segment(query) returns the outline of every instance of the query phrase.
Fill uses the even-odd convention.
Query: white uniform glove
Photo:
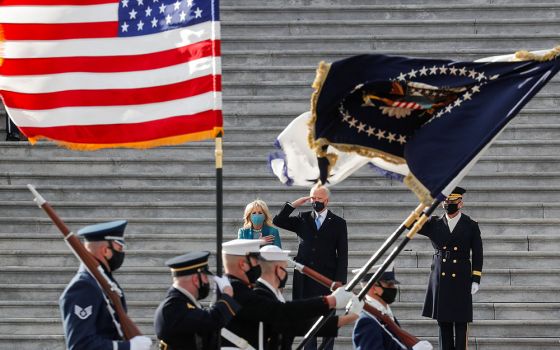
[[[473,282],[471,286],[471,293],[472,295],[476,294],[479,290],[479,283],[475,282]]]
[[[343,287],[336,289],[331,295],[335,297],[336,303],[336,308],[339,309],[344,309],[354,294],[352,292],[346,291]]]
[[[136,336],[131,339],[130,340],[130,350],[150,350],[152,343],[152,342],[151,338],[144,336],[138,335],[140,336]]]
[[[225,275],[221,277],[216,276],[212,276],[212,278],[215,282],[219,290],[223,293],[225,288],[227,287],[231,287],[231,285],[229,280]]]
[[[354,295],[353,295],[351,299],[346,308],[347,312],[350,313],[354,314],[359,315],[361,311],[362,311],[364,306],[364,302],[363,300],[359,300],[358,296]]]
[[[423,340],[419,342],[412,347],[413,350],[432,350],[433,348],[432,344],[425,340]]]

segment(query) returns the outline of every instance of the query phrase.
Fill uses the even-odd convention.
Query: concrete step
[[[534,337],[528,338],[489,338],[483,337],[479,338],[474,336],[469,338],[469,348],[480,350],[525,350],[529,348],[540,350],[557,350],[559,341],[557,338],[538,338]],[[63,335],[0,335],[0,346],[7,349],[35,350],[39,349],[44,350],[61,350],[65,349]],[[351,337],[338,337],[335,343],[336,349],[341,349],[348,350],[352,349]],[[437,348],[437,340],[435,337],[427,338]],[[300,340],[298,339],[297,345]]]
[[[514,288],[510,286],[486,286],[482,285],[480,290],[473,298],[473,302],[478,303],[490,302],[493,303],[515,303],[521,301],[529,303],[541,303],[544,299],[548,303],[560,303],[559,290],[558,286],[551,287],[537,286],[521,286]],[[426,285],[419,285],[415,286],[399,286],[399,302],[423,302],[425,297]],[[505,336],[502,334],[495,333],[495,336]],[[532,335],[537,337],[537,334]]]
[[[533,320],[529,322],[525,321],[503,320],[481,320],[473,322],[469,327],[472,335],[476,337],[486,337],[496,335],[506,337],[527,337],[531,336],[544,337],[555,337],[557,328],[560,324],[560,321],[554,320],[542,320],[544,321]],[[11,318],[0,320],[0,334],[34,334],[39,326],[42,334],[56,335],[61,333],[62,326],[59,318]],[[431,320],[399,320],[403,328],[419,337],[432,337],[437,336],[437,329]],[[152,318],[137,318],[134,321],[143,333],[148,335],[153,333],[153,322]],[[348,327],[341,328],[340,333],[350,336],[352,328]],[[17,329],[16,332],[8,333],[11,328]],[[10,327],[14,325],[18,327]]]
[[[59,171],[47,172],[39,171],[33,174],[22,172],[8,172],[0,173],[0,185],[25,185],[31,183],[37,186],[57,185],[80,186],[88,185],[93,186],[103,185],[108,186],[136,186],[140,187],[157,186],[215,186],[216,180],[215,173],[206,172],[181,174],[155,173],[125,174],[119,173],[102,173],[92,172],[74,175]],[[522,172],[508,172],[506,173],[468,174],[462,181],[462,185],[469,189],[480,184],[490,187],[539,186],[543,187],[554,186],[560,181],[560,172],[544,172],[540,173]],[[226,168],[223,175],[223,182],[235,186],[250,186],[257,187],[278,185],[278,180],[269,173],[232,173],[230,169]],[[400,182],[379,175],[365,166],[363,170],[353,174],[338,186],[401,186]]]
[[[473,303],[474,320],[480,320],[558,320],[560,311],[560,303],[501,303],[498,302],[494,303]],[[57,301],[0,301],[0,310],[3,317],[10,318],[34,318],[57,317],[60,313]],[[421,316],[421,311],[423,306],[423,302],[397,302],[390,306],[399,319],[409,320],[426,319]],[[133,319],[145,317],[153,317],[160,300],[154,300],[152,301],[133,301],[127,302],[128,308],[128,313]],[[286,295],[289,300],[290,296]]]
[[[25,142],[5,142],[0,150],[0,157],[6,156],[11,157],[32,157],[39,158],[62,157],[66,156],[71,157],[126,157],[130,159],[144,159],[148,157],[161,159],[186,157],[187,154],[195,154],[199,157],[206,157],[210,158],[214,156],[215,146],[213,142],[197,142],[171,147],[162,147],[149,150],[119,149],[110,149],[93,152],[81,152],[68,150],[49,142],[42,142],[33,146]],[[556,132],[557,127],[549,125],[527,127],[523,124],[511,125],[511,130],[494,142],[485,154],[490,155],[502,155],[507,156],[518,155],[523,156],[535,154],[544,155],[556,155],[560,145],[560,141],[554,139],[524,140],[520,138],[539,133],[552,134]],[[269,140],[263,141],[239,141],[223,142],[224,157],[241,157],[247,154],[248,149],[255,157],[266,159],[273,152],[279,151],[274,146],[274,142]],[[278,129],[279,134],[282,129]]]
[[[324,50],[326,41],[330,50],[340,50],[344,49],[381,51],[396,50],[406,50],[412,47],[421,47],[428,51],[448,48],[460,41],[462,49],[488,49],[507,50],[515,52],[532,40],[537,44],[528,44],[536,48],[538,44],[541,49],[552,48],[557,45],[557,32],[533,34],[510,33],[504,34],[454,34],[445,33],[416,35],[402,34],[383,35],[379,33],[366,32],[352,33],[353,34],[330,34],[310,35],[300,34],[296,36],[286,35],[276,35],[273,41],[267,36],[245,34],[236,36],[223,32],[222,43],[223,50],[307,50],[311,49]]]
[[[402,6],[405,5],[409,6],[412,5],[416,6],[435,5],[441,6],[450,4],[450,2],[445,0],[431,0],[428,2],[420,0],[344,0],[271,0],[266,3],[267,5],[276,7],[281,5],[298,6],[321,6],[344,5],[348,6],[367,5],[385,6],[396,5]],[[460,4],[475,6],[493,4],[508,4],[527,5],[529,4],[527,0],[507,0],[509,1],[500,0],[489,2],[486,0],[470,0],[466,1],[461,1]],[[249,6],[253,7],[259,5],[264,5],[260,0],[244,0],[236,4],[236,6]],[[551,0],[535,0],[529,3],[532,4],[550,4]]]
[[[425,20],[450,19],[488,19],[501,18],[522,19],[532,18],[555,19],[560,15],[560,7],[557,3],[547,4],[537,4],[526,2],[518,4],[490,4],[486,3],[474,5],[470,4],[431,4],[395,5],[391,4],[377,5],[360,5],[350,6],[338,4],[320,5],[283,6],[279,5],[264,6],[261,4],[253,6],[229,6],[225,5],[221,6],[221,18],[225,21],[242,21],[290,19],[291,20],[355,20],[370,19],[401,20],[405,19],[415,21],[419,19]]]
[[[309,35],[336,35],[359,34],[392,35],[400,35],[404,33],[415,33],[419,35],[425,35],[446,33],[451,34],[491,34],[495,35],[508,34],[518,34],[522,35],[531,34],[553,33],[557,31],[558,23],[556,19],[545,19],[541,20],[527,19],[469,19],[441,19],[425,20],[421,19],[416,21],[404,20],[368,19],[354,20],[314,20],[300,21],[287,19],[283,20],[274,19],[269,21],[232,21],[226,20],[221,22],[222,32],[237,36],[246,35],[270,37]]]
[[[549,252],[545,251],[485,251],[484,256],[485,266],[490,266],[497,269],[518,269],[537,268],[548,269],[552,266],[557,266],[560,261],[560,253],[553,251]],[[5,266],[76,266],[77,259],[69,250],[44,252],[40,250],[1,250],[0,255]],[[177,245],[174,250],[149,250],[145,251],[137,250],[128,252],[124,267],[162,267],[166,260],[192,250],[187,241],[183,246]],[[433,251],[403,251],[396,261],[396,266],[403,268],[430,267],[432,260]],[[373,253],[373,251],[349,251],[348,264],[349,268],[357,268],[363,266]],[[214,251],[215,242],[209,242],[205,250]],[[309,267],[314,268],[315,264],[311,262]]]
[[[131,218],[127,227],[127,233],[161,234],[164,227],[166,234],[180,234],[196,236],[202,232],[215,232],[216,223],[214,218],[197,218],[193,217],[177,218]],[[524,236],[536,234],[556,237],[560,223],[560,219],[544,219],[522,218],[518,219],[506,218],[483,219],[477,219],[484,234],[495,235],[520,235]],[[4,232],[53,233],[59,233],[57,229],[47,217],[0,217],[0,224]],[[347,222],[349,234],[364,234],[379,233],[390,234],[400,225],[405,218],[404,214],[402,219],[371,218],[354,220]],[[77,229],[91,224],[114,220],[119,218],[113,216],[105,217],[63,218],[69,227]],[[229,233],[230,237],[234,238],[240,226],[240,218],[224,218],[223,226],[225,238]],[[541,249],[537,241],[531,244],[537,250]]]
[[[181,244],[187,241],[192,250],[208,249],[208,242],[215,239],[215,233],[199,233],[195,235],[182,233],[172,234],[165,232],[160,232],[156,234],[147,234],[137,233],[132,229],[128,229],[126,236],[127,244],[130,250],[141,250],[154,249],[158,250],[173,249],[177,244]],[[521,235],[492,235],[485,230],[485,226],[481,226],[485,249],[493,251],[556,251],[560,249],[558,241],[558,234],[541,235],[537,234]],[[63,250],[66,246],[60,233],[42,233],[16,232],[14,233],[0,233],[0,240],[3,250],[15,249],[20,250],[34,250],[40,245],[42,249]],[[365,234],[350,232],[349,249],[354,250],[364,249],[371,250],[381,246],[389,234],[381,231],[377,232],[370,231]],[[298,243],[296,235],[289,231],[281,230],[282,248],[294,251],[298,250]],[[407,249],[415,251],[431,251],[432,247],[428,240],[420,239],[415,239],[408,243]],[[237,231],[225,231],[224,240],[236,238]]]
[[[515,286],[556,286],[560,284],[560,269],[549,268],[545,269],[484,269],[483,281],[484,287],[495,285],[502,286],[506,285]],[[19,284],[47,283],[57,283],[61,284],[68,283],[76,273],[76,267],[40,266],[2,266],[0,270],[0,276],[2,281]],[[156,284],[162,286],[171,283],[170,270],[162,265],[157,267],[124,267],[117,272],[119,284]],[[421,285],[427,283],[431,268],[426,267],[418,268],[402,268],[396,268],[398,279],[403,285]],[[350,268],[348,274],[349,280],[354,276]],[[212,262],[211,269],[215,272],[215,267]],[[289,281],[291,286],[292,279],[290,276]]]
[[[451,59],[449,60],[467,61],[471,61],[486,57],[509,54],[514,53],[518,49],[512,50],[495,48],[489,49],[470,49],[456,48],[454,49],[442,49],[426,51],[418,49],[384,50],[366,50],[350,49],[342,50],[324,49],[319,51],[310,49],[290,50],[223,50],[222,61],[224,65],[236,66],[240,65],[263,66],[274,65],[283,66],[316,65],[321,61],[332,62],[356,55],[373,53],[380,54],[413,57]],[[523,46],[528,50],[543,50],[542,46],[535,42],[529,47]],[[232,110],[224,105],[224,111],[228,113]],[[267,79],[266,74],[262,79]]]
[[[146,203],[152,201],[153,205],[165,206],[164,202],[176,202],[170,205],[179,208],[186,202],[201,202],[215,199],[215,186],[179,187],[162,186],[154,187],[140,187],[122,186],[118,187],[102,186],[91,187],[75,186],[55,186],[47,185],[38,188],[43,196],[48,200],[54,203],[60,201],[82,202],[91,201],[107,203],[121,202]],[[522,201],[536,203],[533,213],[541,213],[539,217],[546,217],[547,212],[553,215],[557,203],[560,199],[560,189],[553,187],[526,187],[516,186],[491,188],[483,187],[470,187],[466,201],[465,209],[472,203],[481,202],[488,202],[492,204],[479,203],[478,208],[487,205],[492,206],[500,205],[522,212],[526,209],[531,211],[531,204],[524,208],[524,204],[511,204],[507,205],[499,202],[517,202]],[[370,204],[361,204],[369,201],[386,202],[393,202],[381,205],[380,209],[390,206],[393,211],[408,213],[408,207],[415,207],[417,201],[414,194],[401,184],[400,186],[383,187],[379,186],[361,187],[341,186],[334,191],[330,203],[336,213],[337,206],[346,201],[352,201],[352,207],[365,209],[368,213]],[[294,200],[307,194],[305,189],[284,186],[279,183],[275,186],[263,186],[257,189],[240,186],[224,187],[223,195],[225,202],[240,201],[243,205],[259,197],[272,205]],[[27,187],[19,185],[5,185],[0,187],[0,194],[4,201],[28,201],[32,199]],[[184,211],[183,215],[187,216],[190,214]],[[308,206],[301,210],[310,210]],[[361,217],[359,212],[356,217]]]
[[[214,217],[216,209],[215,202],[165,202],[134,201],[134,197],[127,202],[94,202],[90,200],[81,202],[65,201],[50,201],[61,217],[77,217],[94,216],[107,217],[111,216],[128,218],[161,217],[169,216],[174,217]],[[476,219],[497,217],[504,218],[554,218],[560,216],[560,202],[541,198],[545,203],[534,202],[518,203],[498,202],[503,199],[499,191],[490,190],[488,196],[496,200],[492,202],[478,202],[470,201],[464,206],[465,213]],[[394,219],[402,218],[406,213],[403,208],[414,207],[414,202],[403,203],[383,202],[381,198],[377,203],[351,202],[341,201],[352,196],[352,191],[342,191],[337,195],[341,200],[331,203],[329,207],[331,211],[347,220],[362,219],[373,213],[378,216]],[[21,215],[27,217],[41,217],[45,215],[30,201],[9,201],[0,203],[0,212],[6,217]],[[243,202],[234,202],[233,198],[224,205],[223,216],[233,218],[242,216],[247,201]],[[276,201],[269,204],[269,208],[272,215],[278,213],[283,204]],[[393,196],[397,201],[403,195],[398,191],[393,191]],[[477,193],[473,192],[469,197],[479,199]],[[377,197],[376,192],[367,193],[373,198]],[[244,197],[241,191],[233,191],[239,194],[239,199]],[[519,198],[526,194],[521,191]],[[537,193],[528,197],[538,197]],[[189,199],[190,195],[185,195],[185,200]]]

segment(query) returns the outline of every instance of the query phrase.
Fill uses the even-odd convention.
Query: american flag
[[[215,137],[222,130],[221,91],[220,32],[218,0],[1,0],[0,21],[4,35],[4,42],[0,42],[2,61],[0,68],[0,93],[10,117],[32,143],[40,138],[50,138],[71,148],[84,150],[112,147],[147,148]]]

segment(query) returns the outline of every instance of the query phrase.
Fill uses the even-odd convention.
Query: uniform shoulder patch
[[[190,309],[195,309],[196,307],[190,303],[187,303],[187,308]]]
[[[92,314],[92,305],[83,308],[77,305],[75,305],[74,310],[75,315],[82,320],[84,320],[91,316]]]

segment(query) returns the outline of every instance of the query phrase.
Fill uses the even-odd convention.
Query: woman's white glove
[[[331,295],[335,297],[336,303],[336,308],[339,309],[344,309],[354,294],[353,292],[346,291],[343,287],[336,289]]]
[[[479,290],[479,283],[475,282],[473,282],[471,286],[471,293],[472,295],[476,294]]]
[[[229,280],[225,275],[221,277],[213,275],[212,278],[216,284],[219,290],[223,293],[225,288],[230,287],[231,287],[230,281]]]
[[[150,350],[152,343],[152,342],[151,338],[144,336],[140,336],[140,335],[134,337],[130,339],[130,350]]]
[[[433,348],[432,344],[425,340],[423,340],[419,342],[412,347],[413,350],[432,350]]]

